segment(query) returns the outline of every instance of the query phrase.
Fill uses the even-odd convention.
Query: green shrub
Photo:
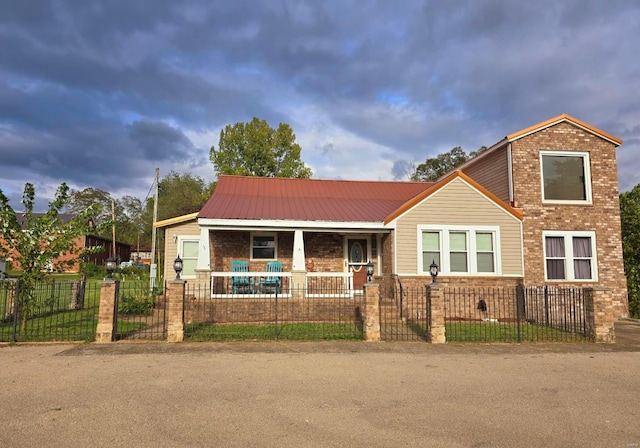
[[[140,291],[139,292],[127,293],[121,294],[118,305],[118,309],[121,314],[150,314],[155,305],[155,300],[150,294]]]
[[[91,278],[102,278],[106,277],[107,273],[106,268],[105,270],[104,266],[97,265],[94,263],[87,263],[85,266],[85,271],[88,277]]]

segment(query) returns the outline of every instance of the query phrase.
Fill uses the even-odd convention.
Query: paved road
[[[419,343],[263,343],[27,345],[0,347],[0,416],[0,447],[401,447],[640,447],[640,345],[626,342],[624,335],[620,344],[606,346],[591,344],[456,345],[436,346]],[[640,331],[630,324],[626,331]]]

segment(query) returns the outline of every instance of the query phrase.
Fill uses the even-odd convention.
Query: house
[[[488,286],[511,287],[517,284],[612,288],[616,317],[627,315],[625,282],[622,259],[615,151],[621,140],[569,116],[563,115],[509,135],[436,183],[293,179],[220,176],[215,192],[199,213],[158,222],[155,226],[165,229],[166,261],[179,255],[184,261],[183,279],[212,286],[212,293],[233,294],[225,282],[232,276],[232,261],[246,261],[251,276],[266,276],[269,261],[281,262],[283,284],[311,286],[323,282],[344,284],[345,289],[358,292],[366,280],[366,263],[373,262],[375,280],[386,285],[399,280],[406,286],[430,283],[429,266],[434,262],[439,266],[438,282],[454,286]],[[173,278],[172,263],[165,263],[165,278]]]

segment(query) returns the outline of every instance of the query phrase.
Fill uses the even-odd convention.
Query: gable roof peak
[[[508,135],[507,134],[506,141],[511,142],[562,122],[567,122],[586,130],[604,139],[609,141],[617,146],[621,145],[623,141],[619,138],[565,113],[562,114],[521,130]]]

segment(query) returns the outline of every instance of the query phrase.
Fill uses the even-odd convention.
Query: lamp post
[[[107,277],[108,279],[112,279],[112,275],[116,267],[116,261],[111,257],[110,257],[106,259],[105,263],[105,267],[107,271]]]
[[[374,270],[374,266],[371,260],[370,259],[366,265],[367,283],[371,283],[372,281],[373,274]]]
[[[432,278],[432,283],[437,283],[438,267],[438,266],[435,262],[435,260],[433,260],[431,265],[429,266],[430,274]]]
[[[183,260],[179,257],[179,253],[177,257],[174,261],[173,266],[174,270],[176,273],[176,280],[180,280],[180,275],[183,269]]]

